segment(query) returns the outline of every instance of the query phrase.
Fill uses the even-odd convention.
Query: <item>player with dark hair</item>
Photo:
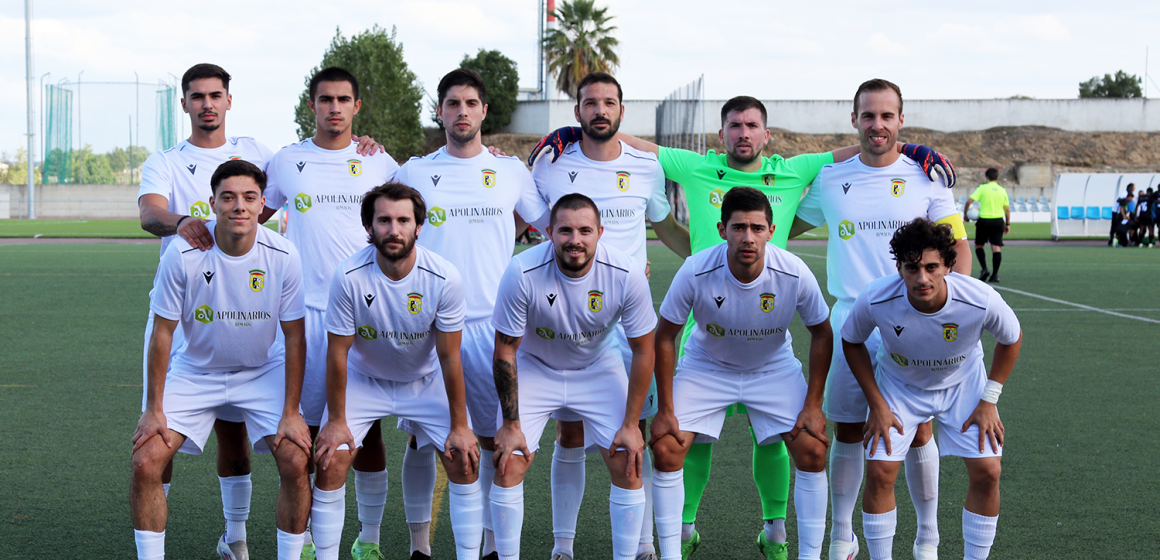
[[[1003,234],[1010,232],[1010,201],[1006,190],[997,181],[1000,171],[995,168],[988,168],[985,173],[988,182],[978,186],[964,205],[963,216],[964,221],[969,221],[967,214],[973,202],[979,203],[979,215],[976,221],[975,251],[982,269],[979,279],[993,283],[1000,283],[998,274],[1002,259]],[[991,244],[993,267],[988,269],[984,247],[987,242]]]

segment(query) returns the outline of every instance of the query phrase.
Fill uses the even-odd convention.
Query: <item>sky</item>
[[[1002,1],[891,3],[865,1],[805,2],[716,0],[710,3],[689,1],[597,0],[613,14],[621,66],[616,72],[628,99],[659,99],[704,73],[708,100],[747,94],[763,99],[847,99],[866,78],[882,77],[900,84],[905,99],[988,99],[1021,95],[1044,99],[1076,98],[1079,82],[1119,70],[1143,76],[1148,47],[1152,72],[1160,75],[1160,3],[1110,1]],[[537,0],[492,0],[476,2],[450,0],[246,1],[159,2],[155,0],[33,1],[34,78],[51,84],[65,80],[86,82],[139,80],[147,86],[81,86],[79,136],[99,152],[133,142],[153,147],[155,83],[175,81],[192,63],[218,63],[233,75],[233,107],[227,119],[228,134],[252,136],[274,149],[297,140],[293,114],[307,74],[320,60],[337,30],[347,37],[376,25],[396,31],[408,65],[431,96],[441,76],[478,49],[497,49],[518,63],[521,87],[536,87]],[[26,105],[24,10],[22,0],[0,1],[0,151],[12,156],[25,143]],[[1151,77],[1149,97],[1160,96],[1160,76]]]

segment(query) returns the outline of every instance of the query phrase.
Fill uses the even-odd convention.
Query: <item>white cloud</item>
[[[874,55],[883,57],[898,56],[904,56],[909,52],[905,46],[892,40],[886,35],[880,32],[876,32],[870,36],[866,43],[866,45]]]

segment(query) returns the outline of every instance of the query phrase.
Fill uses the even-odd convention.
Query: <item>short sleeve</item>
[[[796,211],[796,217],[816,227],[822,226],[825,222],[825,216],[821,205],[822,199],[821,190],[818,184],[809,187],[805,195],[801,200]],[[819,183],[822,181],[815,180],[815,183]]]
[[[546,228],[550,212],[551,204],[551,199],[550,192],[548,187],[550,178],[550,158],[539,158],[535,163],[531,172],[537,195],[545,205],[549,211],[532,225],[543,232]]]
[[[811,184],[824,166],[834,163],[832,151],[820,153],[804,154],[789,158],[786,162],[803,183],[801,184]]]
[[[629,272],[626,278],[624,288],[625,299],[621,316],[621,321],[627,338],[637,338],[648,334],[656,329],[657,319],[652,302],[648,281],[642,269],[635,265],[629,267]]]
[[[799,269],[797,312],[802,321],[806,326],[811,327],[818,325],[825,321],[829,315],[829,308],[825,301],[824,296],[815,275],[805,264],[801,262]]]
[[[156,152],[148,157],[142,169],[138,198],[147,194],[155,194],[163,196],[169,201],[172,197],[172,187],[173,183],[169,168],[166,164],[163,152]]]
[[[1005,188],[1001,191],[1003,195],[1003,206],[1009,206],[1010,204],[1010,200],[1007,192]]]
[[[695,263],[693,259],[686,259],[674,277],[660,307],[660,316],[671,323],[679,325],[686,323],[689,319],[689,315],[694,302],[693,280]]]
[[[264,145],[259,142],[255,141],[254,144],[261,160],[253,162],[264,171],[268,171],[270,164],[274,157],[274,153]]]
[[[446,278],[441,293],[436,313],[435,326],[437,330],[447,333],[462,331],[465,325],[466,307],[462,289],[462,280],[460,274],[456,268],[450,266],[445,270]]]
[[[977,202],[980,200],[981,196],[982,185],[979,185],[972,193],[969,198]]]
[[[525,333],[528,309],[528,301],[526,289],[522,282],[523,272],[518,261],[513,259],[501,278],[492,319],[492,324],[496,331],[512,337],[522,337]]]
[[[983,329],[993,335],[998,342],[1007,345],[1013,344],[1018,341],[1021,334],[1021,327],[1017,317],[1011,308],[997,291],[991,290],[984,319]]]
[[[960,214],[955,204],[953,190],[945,188],[945,184],[941,178],[938,179],[930,184],[931,192],[931,199],[927,211],[927,219],[936,222],[948,216]]]
[[[276,210],[282,208],[286,201],[286,197],[280,182],[282,178],[278,168],[278,158],[276,157],[270,163],[266,170],[267,176],[267,185],[264,194],[266,200],[264,205],[268,208]]]
[[[679,183],[685,182],[693,177],[694,170],[705,160],[705,156],[689,150],[660,146],[658,152],[658,159],[662,167],[665,177]]]
[[[646,216],[650,222],[660,222],[667,218],[671,212],[671,208],[667,196],[664,170],[658,162],[648,177],[648,185],[650,189],[650,195],[646,207]]]
[[[393,181],[409,186],[413,186],[409,181],[409,166],[410,160],[394,170]]]
[[[279,321],[291,321],[303,318],[305,314],[305,310],[302,267],[300,255],[296,247],[289,245],[288,256],[283,270],[282,291],[279,313]]]
[[[356,328],[354,312],[354,301],[350,284],[341,263],[334,273],[331,283],[327,309],[325,315],[325,326],[327,332],[340,336],[353,336],[356,332]]]
[[[395,180],[400,167],[398,164],[390,154],[384,151],[381,155],[385,160],[384,165],[384,174],[383,178],[384,183]]]
[[[150,303],[150,308],[153,313],[167,320],[179,321],[182,317],[186,291],[186,279],[184,261],[179,248],[180,243],[170,243],[160,261],[154,283],[153,297]]]
[[[841,338],[852,343],[863,343],[870,337],[877,325],[871,313],[868,295],[868,291],[863,291],[856,299],[850,313],[847,317],[841,331]]]
[[[516,174],[520,184],[519,197],[515,206],[515,210],[526,223],[539,223],[545,220],[548,214],[548,207],[541,195],[537,190],[537,186],[531,175],[521,163],[517,162],[519,169]]]

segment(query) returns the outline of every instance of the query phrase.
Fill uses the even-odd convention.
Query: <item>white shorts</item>
[[[325,311],[307,306],[305,310],[305,332],[306,352],[304,378],[300,401],[300,407],[307,426],[320,426],[326,404],[326,361],[328,336],[325,327]]]
[[[149,309],[144,335],[143,355],[142,412],[146,409],[148,381],[148,357],[150,341],[154,327],[154,313]],[[218,411],[217,417],[226,421],[238,423],[243,422],[244,418],[241,412],[228,406]],[[179,323],[173,334],[170,358],[171,363],[177,351],[184,342],[184,331]],[[150,301],[154,292],[150,291]]]
[[[405,421],[409,432],[416,437],[418,449],[433,447],[443,452],[450,429],[450,414],[448,400],[441,370],[416,380],[407,382],[399,382],[370,377],[348,370],[346,393],[346,412],[347,424],[357,446],[361,448],[364,440],[374,421],[393,415]],[[328,412],[324,411],[323,418],[328,417]],[[345,444],[338,449],[347,449]]]
[[[833,357],[827,378],[823,402],[823,411],[829,421],[841,423],[861,423],[865,421],[869,410],[866,398],[860,386],[854,377],[844,354],[841,336],[842,328],[852,308],[852,304],[839,300],[832,308],[830,321],[835,337]],[[876,354],[881,344],[881,332],[876,328],[865,343],[871,357],[872,365],[877,366]]]
[[[795,360],[798,366],[776,371],[742,373],[696,370],[679,368],[673,381],[673,403],[680,430],[698,433],[698,443],[709,443],[717,441],[726,417],[726,408],[736,403],[745,404],[759,446],[782,441],[781,435],[792,430],[803,408],[808,386],[802,373],[801,364]]]
[[[632,351],[623,328],[622,323],[618,322],[615,327],[614,336],[621,354],[626,377],[631,371]],[[650,379],[650,386],[640,414],[640,419],[644,420],[655,416],[658,410],[658,403],[656,393],[656,385],[655,374]],[[566,411],[560,411],[552,415],[555,420],[570,421],[580,421],[579,417]]]
[[[887,455],[884,441],[880,442],[872,459],[867,449],[867,459],[886,461],[904,461],[919,424],[935,419],[938,423],[938,446],[942,456],[956,456],[969,458],[1002,457],[1002,446],[997,454],[992,450],[989,440],[984,446],[984,452],[978,451],[979,427],[973,424],[964,434],[960,429],[979,404],[987,379],[984,366],[980,361],[978,374],[955,386],[946,389],[928,390],[909,385],[883,374],[876,375],[877,384],[891,410],[903,425],[905,435],[901,435],[892,427],[889,433],[893,454]]]
[[[498,429],[499,401],[495,386],[493,369],[494,355],[495,331],[489,319],[466,322],[463,332],[460,352],[466,392],[466,404],[474,433],[483,437],[493,437]]]
[[[548,420],[556,411],[564,411],[567,416],[583,422],[586,447],[597,446],[604,449],[610,448],[617,432],[623,424],[628,392],[628,381],[618,356],[603,357],[590,367],[582,370],[560,370],[548,367],[536,358],[519,351],[517,358],[518,394],[520,422],[529,450],[535,453]],[[502,423],[502,412],[497,410],[496,422]]]
[[[285,392],[284,361],[258,368],[229,373],[191,373],[172,370],[167,374],[163,399],[163,407],[168,427],[186,437],[179,451],[193,455],[200,455],[216,420],[225,408],[238,414],[245,423],[250,440],[256,453],[270,453],[264,437],[276,434],[284,406]]]

